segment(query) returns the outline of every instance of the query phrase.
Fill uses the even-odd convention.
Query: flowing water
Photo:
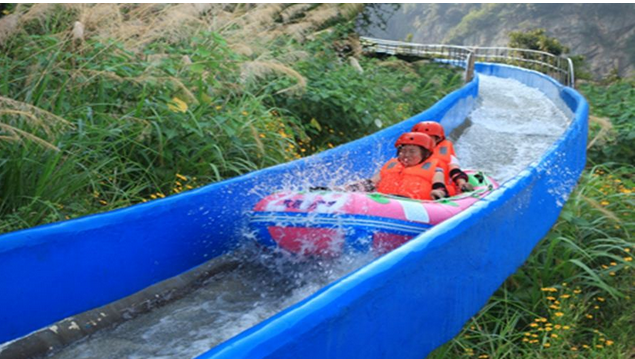
[[[110,358],[185,358],[194,357],[314,293],[319,289],[372,260],[373,254],[352,254],[329,260],[305,260],[279,253],[265,252],[251,246],[247,246],[231,255],[241,263],[237,269],[216,275],[208,279],[202,287],[185,297],[111,329],[101,331],[50,356],[57,359]],[[470,116],[471,126],[465,130],[455,144],[462,167],[484,170],[500,182],[506,181],[539,157],[562,133],[570,121],[571,113],[565,114],[539,91],[525,86],[513,80],[481,76],[478,105]]]

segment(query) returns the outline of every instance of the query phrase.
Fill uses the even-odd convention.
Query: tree
[[[547,52],[557,56],[569,52],[569,48],[561,44],[559,40],[555,38],[547,36],[545,29],[537,29],[533,30],[530,30],[526,32],[518,31],[514,31],[509,33],[510,40],[507,47],[529,49]]]

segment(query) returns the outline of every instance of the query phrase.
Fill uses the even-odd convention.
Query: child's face
[[[414,145],[405,145],[400,148],[398,158],[399,162],[405,167],[408,167],[416,165],[422,162],[424,158],[423,157],[423,150],[421,147]]]

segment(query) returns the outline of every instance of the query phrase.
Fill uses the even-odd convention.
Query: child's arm
[[[445,181],[443,169],[438,166],[433,177],[433,181],[431,194],[431,198],[435,200],[443,198],[448,197],[448,192],[446,187],[444,183]]]

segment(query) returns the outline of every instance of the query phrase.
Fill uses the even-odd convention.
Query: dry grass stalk
[[[67,125],[71,125],[71,123],[61,117],[32,105],[22,102],[11,99],[6,97],[0,96],[0,108],[9,108],[3,111],[8,111],[12,110],[30,113],[39,118],[42,118],[49,121],[55,121],[60,124]],[[50,125],[45,122],[42,123],[48,126]]]
[[[10,138],[9,141],[14,142],[22,142],[23,138],[34,142],[46,148],[57,151],[61,151],[58,147],[48,142],[41,138],[4,123],[0,123],[0,130],[1,130],[9,134],[9,136],[2,136],[6,138]]]
[[[4,45],[9,38],[15,33],[17,32],[19,23],[19,18],[17,14],[11,14],[0,19],[0,46]]]
[[[589,118],[589,123],[596,124],[600,126],[600,130],[588,144],[587,149],[591,148],[595,143],[595,142],[600,141],[599,143],[604,143],[608,135],[613,128],[612,124],[608,118],[603,118],[590,115]]]
[[[49,16],[51,12],[53,12],[57,5],[55,4],[43,3],[35,4],[26,10],[20,17],[20,22],[28,22],[34,20],[40,21],[44,20]],[[18,9],[16,9],[16,13],[18,13]]]
[[[8,110],[4,109],[0,111],[0,116],[5,115],[20,117],[26,119],[26,122],[33,126],[37,128],[41,128],[48,135],[52,135],[51,129],[48,124],[29,112],[16,110]]]
[[[315,5],[311,4],[296,4],[290,6],[280,13],[281,18],[283,23],[287,23],[299,17],[308,10]]]
[[[348,60],[350,64],[358,73],[362,74],[364,71],[363,69],[356,58],[354,57],[349,57]]]
[[[297,84],[286,89],[280,91],[277,93],[283,93],[296,94],[301,93],[305,90],[307,82],[303,76],[291,68],[276,62],[250,61],[242,64],[241,73],[241,78],[242,82],[248,82],[257,79],[264,78],[272,74],[282,74],[296,79]]]
[[[249,123],[249,127],[250,131],[258,149],[261,155],[265,155],[265,148],[259,136],[259,133],[251,123]]]
[[[622,222],[613,212],[608,210],[598,203],[593,199],[580,194],[580,197],[590,205],[596,209],[601,212],[608,218],[619,224]]]

